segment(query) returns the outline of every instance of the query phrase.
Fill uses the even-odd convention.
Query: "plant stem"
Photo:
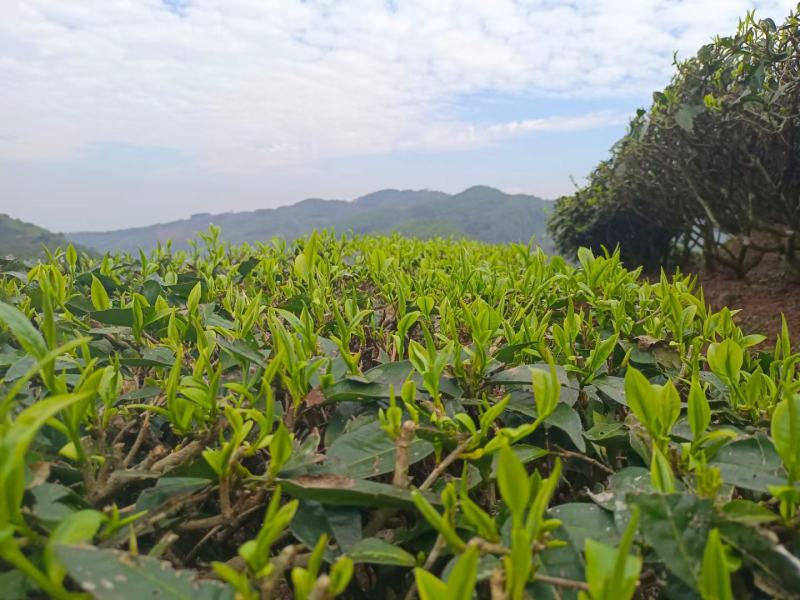
[[[419,490],[424,491],[430,488],[447,468],[449,466],[458,459],[461,454],[468,446],[471,440],[469,438],[458,444],[458,445],[448,456],[443,459],[420,486]]]
[[[124,468],[128,468],[138,452],[149,430],[150,412],[145,412],[141,426],[141,427],[135,440],[129,451],[123,460],[122,465]]]
[[[424,570],[429,571],[435,563],[439,556],[442,550],[446,547],[446,543],[442,534],[438,535],[434,545],[423,566]],[[404,599],[405,600],[413,600],[416,595],[417,588],[415,580],[409,589]]]
[[[414,437],[416,426],[415,421],[407,420],[402,425],[399,437],[396,441],[395,471],[393,477],[393,485],[403,488],[408,487],[409,447]]]
[[[589,587],[587,583],[580,581],[546,575],[535,573],[535,579],[540,582],[556,586],[585,591],[589,592]]]
[[[567,458],[573,458],[585,461],[595,466],[610,475],[615,473],[613,469],[591,457],[583,454],[567,450],[555,444],[555,447],[558,455]]]
[[[491,572],[490,581],[490,594],[491,600],[506,600],[506,596],[504,586],[504,578],[503,569],[497,568]]]

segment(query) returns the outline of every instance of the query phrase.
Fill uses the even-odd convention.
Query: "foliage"
[[[293,242],[224,247],[212,228],[187,252],[161,247],[148,254],[91,257],[69,248],[26,270],[7,266],[0,274],[0,583],[9,598],[361,598],[365,597],[490,598],[791,597],[800,587],[797,552],[800,497],[800,362],[785,325],[772,352],[753,351],[765,338],[739,330],[729,310],[710,312],[692,278],[679,275],[646,283],[622,266],[619,254],[600,257],[581,249],[578,267],[531,246],[382,237],[337,237],[324,231]]]
[[[800,34],[799,7],[778,27],[771,19],[757,20],[752,12],[745,17],[732,37],[719,37],[701,48],[696,56],[676,63],[676,72],[668,87],[654,93],[651,108],[637,111],[625,136],[614,145],[610,157],[589,174],[587,185],[558,200],[549,226],[560,251],[571,255],[581,246],[613,248],[620,243],[625,263],[656,267],[697,248],[702,249],[708,266],[724,265],[742,276],[768,253],[779,253],[796,274],[800,274],[797,252],[800,242]]]

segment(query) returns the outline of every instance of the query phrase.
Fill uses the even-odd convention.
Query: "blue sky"
[[[606,0],[561,2],[552,0],[257,0],[26,0],[4,7],[0,39],[0,211],[61,231],[113,229],[181,218],[196,213],[274,207],[313,197],[349,199],[382,188],[428,188],[456,192],[477,183],[552,198],[569,191],[606,153],[624,131],[628,117],[670,79],[673,51],[687,57],[716,33],[730,32],[749,8],[780,21],[797,2],[793,0]]]

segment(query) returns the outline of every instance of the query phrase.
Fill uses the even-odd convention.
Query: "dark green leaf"
[[[627,406],[627,401],[625,397],[625,390],[624,377],[607,376],[593,380],[592,385],[605,397],[614,402],[623,406]]]
[[[173,351],[165,347],[156,347],[154,348],[147,348],[143,350],[140,357],[127,357],[121,358],[120,363],[127,366],[144,367],[162,367],[171,368],[175,361],[175,356]]]
[[[611,515],[600,507],[591,503],[569,503],[556,506],[547,511],[552,518],[556,518],[562,521],[562,527],[566,532],[573,548],[579,552],[583,551],[586,539],[590,538],[614,546],[619,540],[619,533]]]
[[[291,525],[292,533],[309,548],[312,550],[321,535],[325,534],[334,539],[339,547],[340,552],[347,552],[355,544],[362,539],[362,528],[361,513],[358,508],[346,506],[326,506],[315,501],[307,500],[301,500],[297,511]]]
[[[218,582],[198,579],[196,574],[189,571],[176,571],[166,562],[144,556],[137,556],[113,550],[101,550],[87,546],[56,545],[56,553],[77,585],[98,600],[141,600],[145,598],[160,598],[172,600],[234,600],[233,589]]]
[[[694,589],[698,589],[698,576],[706,541],[711,524],[713,506],[711,501],[684,494],[628,494],[629,503],[637,504],[641,509],[640,532],[647,544],[653,548],[668,570]]]
[[[110,309],[97,311],[90,313],[91,318],[103,324],[127,327],[132,327],[134,320],[133,310],[129,308],[124,309],[118,308],[114,308]]]
[[[725,542],[733,546],[741,557],[744,563],[758,573],[758,585],[773,597],[796,598],[800,587],[800,559],[789,551],[772,532],[758,529],[739,523],[717,519],[714,525],[719,528]]]
[[[339,474],[360,478],[372,477],[393,471],[395,464],[395,443],[380,427],[380,422],[374,421],[342,435],[333,442],[327,451],[326,470]],[[433,453],[434,448],[431,443],[416,437],[409,446],[409,465],[413,464]]]
[[[151,510],[159,506],[174,496],[189,494],[200,490],[212,484],[212,481],[206,479],[191,477],[163,477],[159,479],[154,487],[144,490],[140,495],[136,503],[136,511]]]
[[[563,403],[559,403],[553,413],[548,416],[544,421],[547,424],[555,427],[564,431],[578,450],[585,453],[586,445],[583,436],[583,426],[579,415],[573,408]]]
[[[325,504],[338,505],[365,506],[381,506],[403,508],[410,508],[414,506],[409,490],[382,483],[330,474],[299,476],[293,479],[279,479],[278,481],[283,487],[284,491],[295,497],[312,500]],[[437,505],[441,502],[435,495],[426,493],[425,497],[433,504]]]
[[[762,434],[741,440],[734,441],[724,446],[708,464],[718,467],[725,482],[745,489],[767,493],[769,485],[783,485],[785,481],[780,459],[769,439]]]

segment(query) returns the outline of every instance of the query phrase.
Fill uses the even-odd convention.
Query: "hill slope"
[[[65,247],[69,242],[62,234],[56,234],[37,226],[11,217],[5,214],[0,214],[0,257],[12,255],[18,258],[36,258],[43,254],[42,245],[52,248],[59,246]]]
[[[275,236],[293,239],[306,234],[314,229],[335,228],[337,232],[374,233],[400,232],[407,235],[425,238],[441,235],[462,236],[490,242],[527,242],[533,234],[545,247],[550,245],[545,229],[547,201],[528,195],[511,195],[490,187],[476,186],[454,195],[431,190],[384,190],[367,195],[350,202],[338,200],[308,199],[290,206],[246,212],[194,215],[188,219],[144,227],[105,232],[79,232],[66,235],[71,241],[100,251],[111,250],[133,251],[140,247],[147,248],[170,239],[181,248],[200,231],[212,224],[220,226],[225,240],[235,243],[266,241]]]

